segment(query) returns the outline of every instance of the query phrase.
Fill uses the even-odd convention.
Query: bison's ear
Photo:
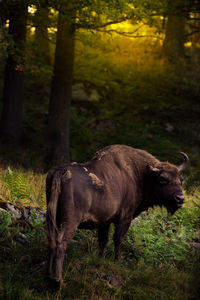
[[[147,165],[146,167],[149,174],[159,175],[161,172],[161,170],[157,168],[150,165]]]

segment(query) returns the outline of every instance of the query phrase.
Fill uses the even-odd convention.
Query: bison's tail
[[[56,246],[56,238],[58,230],[57,226],[56,217],[58,201],[61,190],[61,180],[59,174],[59,172],[56,172],[53,176],[53,178],[50,186],[49,187],[49,192],[46,218],[47,232],[47,233],[49,244],[50,247],[53,248]]]

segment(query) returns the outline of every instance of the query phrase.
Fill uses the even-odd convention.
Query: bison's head
[[[183,178],[180,172],[185,169],[189,162],[189,158],[185,153],[181,152],[184,158],[184,163],[178,167],[169,163],[165,162],[159,162],[155,167],[149,166],[149,170],[151,178],[151,185],[152,195],[155,202],[153,203],[161,206],[165,206],[169,213],[174,214],[176,210],[182,206],[184,201],[184,197],[182,187]]]

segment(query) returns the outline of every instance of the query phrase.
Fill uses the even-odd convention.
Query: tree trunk
[[[198,43],[199,45],[200,41],[200,12],[196,13],[193,13],[194,19],[193,24],[194,32],[192,36],[191,37],[191,41],[193,49],[194,47],[195,49]]]
[[[184,53],[185,31],[185,25],[186,19],[183,13],[182,8],[182,4],[183,6],[185,1],[179,0],[175,0],[177,1],[174,1],[172,6],[171,0],[169,3],[169,8],[170,10],[167,21],[165,38],[163,44],[162,52],[163,56],[173,63],[178,62],[179,59],[184,57]]]
[[[58,28],[57,35],[55,56],[54,67],[54,73],[52,83],[52,87],[49,108],[48,134],[47,139],[47,153],[46,162],[48,166],[52,166],[59,165],[65,163],[69,161],[69,124],[70,108],[72,87],[73,69],[74,54],[75,38],[75,33],[73,21],[72,17],[71,22],[67,19],[66,15],[59,11],[58,22]]]
[[[0,2],[0,28],[4,28],[5,25],[8,18],[8,5],[5,0],[1,1]]]
[[[9,12],[9,33],[14,45],[8,47],[8,55],[6,63],[4,78],[3,103],[0,128],[1,136],[7,140],[16,142],[20,138],[22,131],[22,95],[24,79],[24,54],[26,34],[26,30],[27,8],[24,1],[17,1],[12,3]]]

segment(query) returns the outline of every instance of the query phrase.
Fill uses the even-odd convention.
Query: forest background
[[[57,292],[50,290],[45,278],[44,267],[41,263],[46,257],[46,238],[42,222],[35,217],[32,228],[22,228],[7,212],[1,213],[0,238],[0,254],[2,258],[0,276],[0,290],[4,299],[78,299],[197,299],[199,294],[199,269],[200,213],[199,194],[200,90],[200,3],[196,0],[141,0],[83,1],[1,0],[0,5],[0,95],[1,99],[0,142],[0,201],[38,207],[45,210],[45,176],[50,167],[72,161],[82,162],[90,159],[95,152],[104,146],[111,144],[124,144],[147,150],[161,160],[167,160],[173,163],[180,164],[178,152],[183,151],[189,155],[191,164],[184,174],[184,185],[187,201],[182,210],[172,217],[167,216],[166,211],[161,209],[151,210],[140,217],[129,230],[125,243],[121,262],[112,262],[112,241],[110,241],[105,261],[97,259],[96,232],[78,232],[69,250],[69,255],[65,270],[65,280],[68,284]],[[34,266],[42,266],[35,271]]]

